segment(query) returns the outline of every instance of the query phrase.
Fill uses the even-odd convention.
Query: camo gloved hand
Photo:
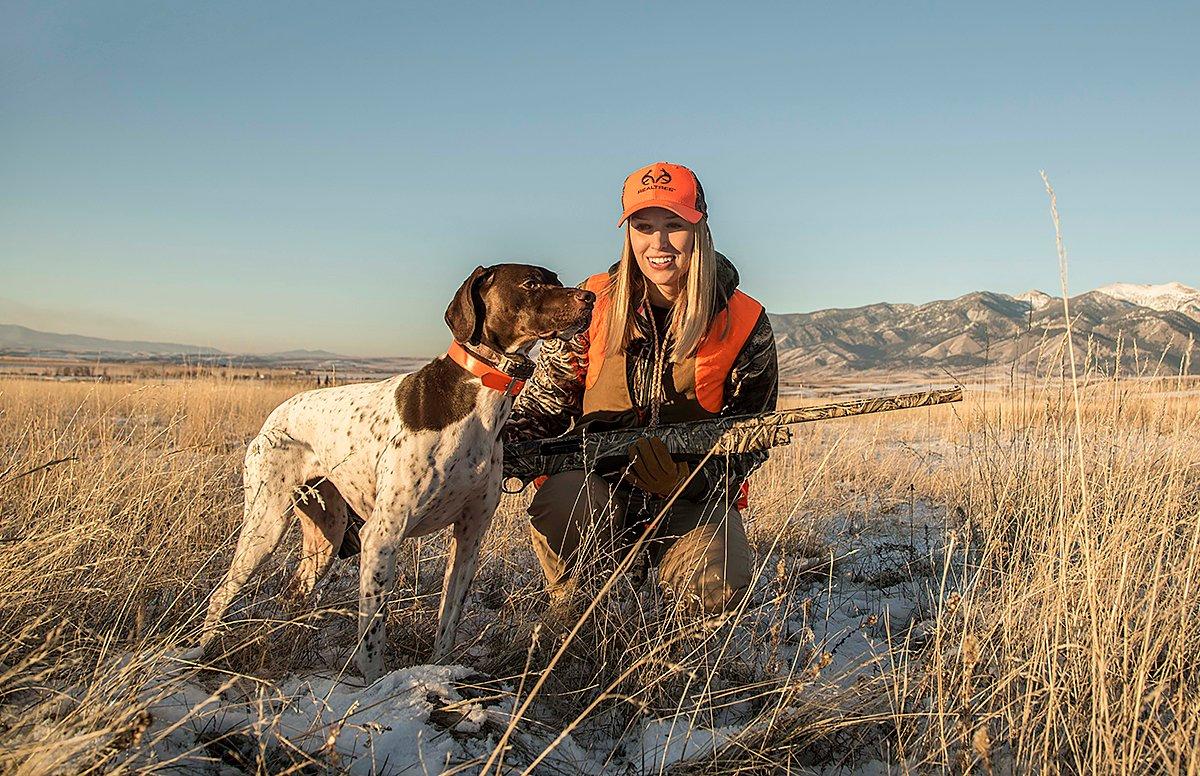
[[[685,462],[678,462],[673,459],[664,443],[656,437],[642,437],[627,449],[631,464],[626,477],[638,488],[648,493],[668,499],[684,482],[690,473],[690,466]]]

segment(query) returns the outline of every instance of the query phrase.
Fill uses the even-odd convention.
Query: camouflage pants
[[[533,546],[551,590],[559,589],[570,579],[582,550],[619,557],[641,535],[640,519],[657,515],[664,501],[642,499],[638,494],[611,488],[601,477],[579,471],[569,471],[550,477],[541,486],[528,508]],[[671,590],[682,605],[714,615],[737,605],[750,585],[753,561],[740,513],[722,498],[702,503],[680,500],[667,513],[648,546],[650,559],[658,568],[660,583]]]

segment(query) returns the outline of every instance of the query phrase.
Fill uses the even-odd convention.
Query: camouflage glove
[[[643,437],[628,448],[628,454],[631,462],[627,477],[638,488],[648,493],[668,499],[687,478],[690,472],[690,466],[685,462],[676,462],[671,456],[665,444],[657,437]]]

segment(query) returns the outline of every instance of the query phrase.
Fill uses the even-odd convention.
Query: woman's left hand
[[[687,462],[677,462],[671,456],[665,444],[656,437],[642,437],[627,449],[631,463],[627,476],[634,485],[645,492],[665,498],[670,497],[686,480],[691,471]]]

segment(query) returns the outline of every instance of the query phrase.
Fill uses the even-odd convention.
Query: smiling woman
[[[662,306],[672,305],[686,277],[695,240],[694,227],[679,216],[664,208],[650,207],[636,212],[630,219],[630,244],[642,274],[651,283],[649,290],[651,301]]]
[[[763,306],[738,289],[739,275],[727,258],[714,250],[703,190],[695,174],[684,166],[662,162],[634,171],[625,181],[619,225],[625,227],[621,259],[606,273],[594,275],[582,284],[598,296],[589,329],[567,342],[547,342],[534,376],[518,399],[505,433],[508,442],[560,435],[574,429],[646,428],[646,435],[628,451],[628,459],[598,462],[594,471],[563,472],[547,479],[505,456],[506,475],[541,483],[529,508],[533,543],[554,598],[569,605],[576,570],[588,561],[618,553],[672,497],[677,497],[651,541],[651,560],[658,565],[661,583],[687,608],[713,614],[736,605],[749,585],[751,561],[739,508],[744,502],[746,477],[766,459],[766,453],[738,454],[701,464],[700,457],[672,456],[652,430],[660,424],[763,412],[776,408],[777,366],[773,334]],[[589,547],[580,538],[589,535],[603,537]]]

